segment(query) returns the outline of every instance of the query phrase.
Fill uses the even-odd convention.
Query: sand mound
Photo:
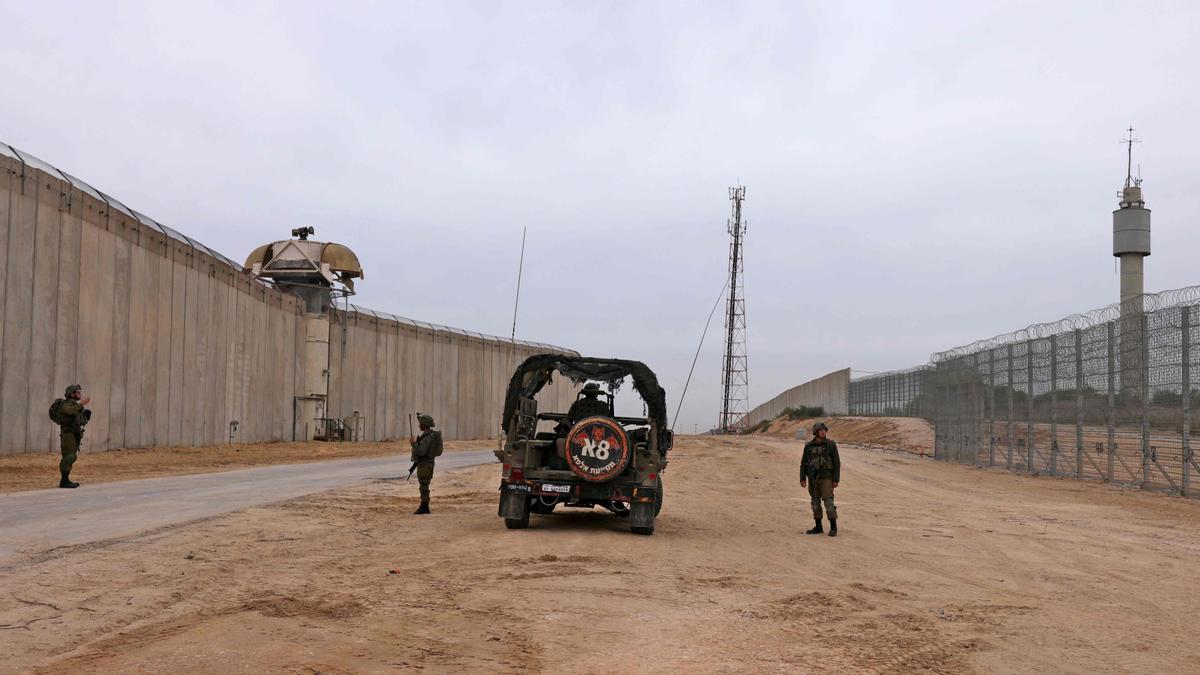
[[[832,417],[792,420],[781,418],[776,419],[761,433],[770,436],[793,438],[798,430],[808,430],[818,421],[825,421],[830,426],[830,437],[840,442],[856,444],[867,447],[893,449],[924,455],[933,455],[934,431],[932,425],[926,420],[918,418],[896,417],[866,417],[834,416]]]

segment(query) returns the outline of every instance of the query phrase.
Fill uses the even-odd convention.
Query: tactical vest
[[[807,467],[805,467],[807,475],[815,477],[819,476],[824,473],[832,473],[833,469],[833,463],[832,458],[829,453],[829,444],[827,443],[811,443],[807,448],[809,455]]]

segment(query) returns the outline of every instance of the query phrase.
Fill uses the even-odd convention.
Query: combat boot
[[[422,502],[419,507],[415,512],[414,510],[414,515],[429,514],[431,513],[428,502]]]
[[[809,530],[806,531],[806,534],[823,534],[823,528],[821,519],[815,519],[815,526]]]
[[[58,487],[63,488],[75,488],[79,487],[79,483],[70,481],[68,473],[62,473],[60,483]]]
[[[830,520],[830,526],[828,536],[833,537],[837,536],[837,530],[838,532],[837,524],[837,520]]]

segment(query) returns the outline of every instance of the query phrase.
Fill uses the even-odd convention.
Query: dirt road
[[[101,452],[90,452],[86,435],[85,444],[72,473],[72,479],[83,483],[86,489],[96,484],[145,478],[226,471],[261,466],[325,461],[356,457],[406,457],[410,453],[407,440],[391,441],[330,443],[311,441],[304,442],[237,444],[188,447],[117,449]],[[61,454],[56,450],[46,453],[26,453],[0,457],[0,493],[55,488],[59,479],[58,466]],[[445,442],[445,452],[450,453],[462,450],[496,447],[496,440],[457,440]]]
[[[437,475],[432,517],[412,517],[416,486],[382,482],[316,495],[0,569],[0,660],[11,668],[53,672],[393,672],[399,669],[586,672],[690,671],[827,672],[933,671],[1083,672],[1192,671],[1200,661],[1200,649],[1188,620],[1197,610],[1195,561],[1200,553],[1200,503],[1073,481],[1032,478],[944,464],[905,454],[843,449],[844,481],[838,495],[843,530],[837,539],[798,534],[811,523],[794,475],[801,445],[791,440],[758,438],[681,438],[667,473],[667,500],[654,537],[632,536],[621,521],[599,512],[535,517],[528,531],[507,531],[496,516],[496,467],[480,467]],[[735,479],[728,468],[734,455],[748,470]]]
[[[273,466],[242,470],[105,483],[74,490],[53,489],[0,495],[0,565],[8,562],[6,558],[25,552],[36,556],[38,552],[105,541],[178,524],[337,488],[373,481],[399,481],[407,478],[408,458],[392,456]],[[437,462],[442,470],[496,462],[495,455],[489,449],[448,453]]]

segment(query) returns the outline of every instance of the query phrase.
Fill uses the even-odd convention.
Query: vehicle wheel
[[[655,521],[655,505],[650,503],[633,503],[630,508],[630,528],[633,533],[647,535],[653,534]]]
[[[664,491],[663,484],[661,478],[659,480],[659,487],[657,496],[655,502],[655,516],[657,517],[661,511],[663,503],[664,497]]]
[[[522,495],[502,495],[500,506],[500,514],[504,519],[507,529],[523,529],[528,526],[530,510],[530,498]]]

